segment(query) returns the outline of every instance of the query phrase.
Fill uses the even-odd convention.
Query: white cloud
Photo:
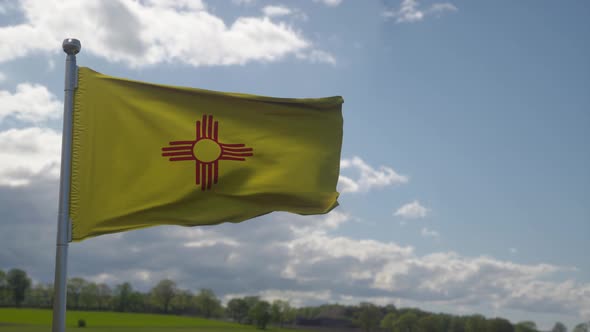
[[[61,134],[51,129],[34,126],[20,129],[13,128],[0,132],[0,186],[27,186],[35,179],[55,179],[59,177],[60,154],[61,148]],[[58,118],[62,111],[62,104],[46,87],[35,84],[24,83],[17,86],[15,92],[0,90],[0,123],[7,118],[11,118],[20,122],[38,124],[48,120]]]
[[[352,169],[360,175],[355,179],[342,175],[339,178],[339,191],[343,193],[352,192],[366,192],[372,189],[400,184],[408,182],[408,177],[404,175],[400,175],[390,167],[382,166],[376,169],[369,165],[360,158],[355,156],[351,159],[341,159],[341,170]]]
[[[428,209],[421,205],[419,201],[415,200],[415,201],[406,204],[397,209],[393,216],[398,216],[407,219],[416,219],[425,218],[428,213]]]
[[[350,215],[336,211],[332,211],[323,218],[322,219],[322,223],[318,224],[314,224],[315,227],[322,227],[322,226],[328,229],[336,229],[341,225],[348,221],[350,219]]]
[[[49,59],[48,62],[47,70],[49,71],[53,71],[54,70],[56,65],[55,66],[55,61],[53,59]]]
[[[451,3],[436,3],[425,9],[420,9],[420,4],[418,0],[403,0],[397,10],[387,10],[382,14],[386,17],[396,19],[396,23],[406,23],[422,21],[425,17],[433,15],[438,16],[445,12],[453,12],[459,9]]]
[[[293,12],[290,8],[283,6],[276,6],[270,5],[263,8],[262,7],[262,11],[267,17],[283,16],[291,14]]]
[[[314,0],[314,2],[320,2],[326,5],[331,7],[335,7],[341,4],[342,0]]]
[[[502,305],[516,309],[544,313],[548,312],[571,313],[578,312],[580,317],[590,317],[590,284],[581,284],[571,280],[567,280],[559,283],[540,280],[532,280],[520,284],[518,288],[514,287],[513,293],[507,298],[503,299]]]
[[[5,81],[6,79],[6,77],[4,73],[0,72],[0,82]]]
[[[438,233],[437,231],[427,228],[428,227],[423,227],[421,230],[421,234],[423,237],[438,238],[440,237],[439,231]]]
[[[35,123],[39,123],[51,119],[57,118],[61,114],[62,104],[46,87],[36,84],[23,83],[18,85],[14,93],[6,90],[0,90],[0,122],[5,118],[9,116],[21,121]]]
[[[59,178],[59,172],[61,144],[61,134],[51,129],[34,127],[20,129],[11,129],[0,132],[0,170],[0,186],[21,186],[30,184],[33,178],[37,177],[55,179]]]
[[[270,5],[262,8],[263,15],[270,18],[288,16],[291,18],[303,21],[307,21],[308,17],[306,13],[296,8],[290,8],[285,6],[279,5]],[[325,62],[332,63],[328,61],[312,61],[315,59],[310,59],[307,57],[298,56],[304,52],[299,52],[294,54],[301,59],[308,59],[313,62]],[[318,51],[319,52],[323,52],[315,49],[306,49],[306,52],[311,53]]]
[[[296,291],[290,290],[270,289],[257,293],[256,295],[265,300],[271,302],[275,300],[288,300],[292,306],[299,307],[311,302],[318,303],[327,303],[333,299],[333,294],[329,291]],[[249,296],[252,296],[252,293],[238,293],[226,294],[223,298],[223,302],[226,303],[233,298]]]
[[[305,59],[313,63],[326,63],[334,65],[336,64],[336,59],[330,53],[322,51],[323,50],[311,50],[310,52],[304,53],[300,53],[296,54],[296,57],[301,59]]]
[[[417,0],[403,0],[400,5],[399,9],[397,11],[393,10],[385,11],[383,16],[396,18],[398,23],[407,22],[414,22],[422,20],[424,17],[424,13],[416,8],[419,6]]]
[[[251,5],[255,3],[257,1],[255,0],[232,0],[232,4],[233,3],[237,5]]]
[[[459,9],[457,7],[450,3],[436,3],[431,6],[427,12],[430,13],[434,14],[438,14],[449,11],[452,12],[456,11]]]
[[[240,244],[239,243],[231,239],[223,238],[219,238],[215,239],[205,239],[197,241],[193,241],[182,244],[186,247],[208,247],[220,245],[233,246],[237,246]]]
[[[154,7],[167,8],[165,9],[171,8],[181,10],[196,11],[205,10],[206,7],[202,0],[147,0],[146,2],[150,5]]]
[[[297,30],[284,22],[276,23],[265,17],[240,17],[228,25],[219,17],[209,12],[201,1],[155,0],[144,2],[130,0],[106,1],[49,0],[45,1],[22,0],[22,9],[26,21],[17,25],[0,27],[0,61],[6,61],[40,51],[47,52],[60,52],[59,47],[65,35],[81,39],[83,51],[102,57],[110,61],[124,63],[131,66],[142,66],[168,62],[179,62],[197,66],[245,64],[254,61],[276,61],[290,55],[313,50],[313,45]]]

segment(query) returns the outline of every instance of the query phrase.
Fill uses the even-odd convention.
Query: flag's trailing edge
[[[239,222],[274,211],[286,211],[303,215],[327,213],[338,205],[336,186],[338,178],[343,128],[342,109],[343,97],[311,99],[276,98],[152,84],[104,75],[81,66],[74,101],[70,214],[72,222],[72,238],[76,241],[99,235],[164,224],[189,226],[217,224],[224,222]]]

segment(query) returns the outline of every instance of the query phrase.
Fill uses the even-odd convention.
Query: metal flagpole
[[[81,50],[81,45],[79,40],[70,38],[64,40],[62,44],[62,48],[67,55],[65,69],[65,88],[63,125],[61,159],[60,186],[58,214],[58,228],[56,246],[56,257],[54,287],[53,320],[52,332],[65,332],[66,301],[67,289],[66,287],[67,273],[67,262],[68,244],[71,239],[71,225],[69,215],[70,178],[71,166],[72,128],[73,101],[75,88],[77,87],[77,75],[76,54]]]

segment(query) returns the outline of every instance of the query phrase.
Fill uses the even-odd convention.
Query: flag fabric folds
[[[274,211],[286,211],[303,215],[327,213],[338,204],[336,186],[338,180],[343,121],[341,112],[342,98],[298,99],[275,98],[152,84],[103,75],[88,68],[79,67],[78,84],[74,99],[70,215],[72,222],[72,239],[76,241],[99,235],[164,224],[189,226],[217,224],[224,222],[239,222]]]

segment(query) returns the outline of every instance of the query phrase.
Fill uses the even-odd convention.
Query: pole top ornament
[[[69,55],[75,55],[80,52],[81,48],[81,44],[79,40],[77,39],[72,38],[68,38],[63,41],[62,45],[64,52],[68,54]]]

